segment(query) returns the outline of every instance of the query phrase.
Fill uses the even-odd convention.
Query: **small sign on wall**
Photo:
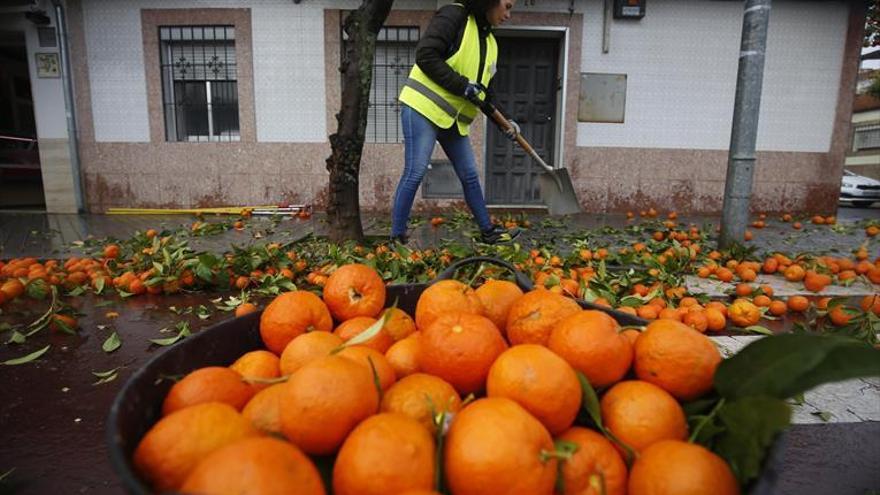
[[[37,77],[42,78],[56,78],[60,77],[59,54],[53,51],[52,53],[35,53],[36,61],[36,67]]]

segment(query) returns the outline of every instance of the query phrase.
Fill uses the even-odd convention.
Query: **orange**
[[[348,264],[338,268],[329,276],[323,290],[323,299],[335,319],[339,321],[344,321],[359,316],[376,317],[382,310],[385,304],[386,292],[385,285],[382,279],[375,269],[363,264]]]
[[[648,320],[653,320],[658,318],[660,313],[664,310],[660,309],[657,309],[661,307],[654,304],[647,304],[637,308],[637,315],[642,318]],[[662,309],[668,309],[667,307]]]
[[[506,350],[496,359],[489,372],[486,388],[488,397],[505,397],[513,400],[524,408],[543,424],[552,435],[560,434],[572,425],[581,405],[581,389],[577,376],[571,366],[563,359],[545,347],[533,344],[522,344]]]
[[[769,306],[769,313],[775,316],[780,316],[784,315],[787,311],[787,307],[786,303],[780,300],[773,300]]]
[[[705,312],[705,311],[699,308],[691,308],[685,315],[682,320],[683,323],[700,332],[705,332],[708,327],[708,317]]]
[[[221,367],[203,367],[188,374],[172,386],[164,400],[162,410],[163,416],[187,407],[206,402],[220,402],[228,404],[237,410],[241,410],[255,392],[251,386],[243,381],[243,377],[237,372],[229,368]]]
[[[405,338],[395,343],[386,351],[385,356],[391,366],[394,370],[396,378],[399,380],[407,376],[419,371],[418,354],[420,347],[419,340],[420,332],[416,332]]]
[[[796,312],[802,312],[806,310],[810,305],[809,301],[806,297],[802,296],[793,296],[788,299],[787,304],[789,310]]]
[[[764,307],[768,307],[772,301],[768,296],[762,294],[757,296],[753,300],[753,304],[759,308]]]
[[[828,317],[835,326],[844,326],[848,324],[853,317],[853,315],[847,312],[844,305],[837,305],[832,308],[827,314]]]
[[[628,495],[735,495],[740,493],[738,484],[730,468],[723,459],[702,446],[678,440],[669,440],[656,443],[643,451],[631,469],[628,487]]]
[[[25,287],[23,283],[16,278],[11,278],[3,283],[0,287],[0,292],[3,292],[5,295],[7,300],[11,300],[16,298],[22,295],[25,291]]]
[[[747,297],[751,295],[753,291],[752,286],[746,283],[741,283],[736,285],[735,290],[735,295],[742,297]]]
[[[715,369],[721,361],[721,355],[713,342],[706,336],[681,323],[669,320],[658,320],[649,324],[644,332],[639,336],[635,346],[635,370],[639,379],[655,384],[667,391],[680,400],[692,400],[704,394],[712,388]]]
[[[330,332],[333,328],[333,322],[328,308],[320,298],[311,292],[300,290],[280,294],[269,304],[261,315],[260,324],[260,333],[264,343],[269,350],[278,355],[282,353],[289,342],[301,334],[313,331],[323,331]]]
[[[744,299],[736,299],[728,308],[728,317],[733,324],[742,327],[746,327],[756,325],[759,321],[761,317],[761,311],[756,305]]]
[[[283,394],[285,389],[282,382],[270,386],[255,394],[242,410],[242,415],[251,422],[253,426],[264,433],[281,434],[280,415],[280,399]]]
[[[726,317],[721,311],[716,308],[709,307],[705,310],[705,314],[707,319],[707,330],[712,331],[722,331],[726,326]]]
[[[396,380],[395,371],[383,354],[371,348],[361,345],[357,345],[344,348],[335,355],[348,358],[363,366],[373,377],[373,370],[374,368],[382,390],[386,390],[392,386]]]
[[[422,292],[417,303],[415,314],[416,326],[418,330],[424,330],[439,317],[447,313],[451,310],[481,315],[483,310],[481,302],[473,289],[456,280],[441,280],[431,285]]]
[[[791,282],[798,282],[804,279],[806,274],[804,269],[800,265],[792,264],[785,269],[783,273],[785,279]]]
[[[604,387],[618,381],[624,376],[631,366],[633,354],[631,342],[619,333],[619,326],[615,320],[606,313],[595,310],[581,310],[558,323],[550,335],[548,347],[571,365],[574,369],[582,372],[594,387]]]
[[[871,295],[867,295],[862,298],[860,302],[860,306],[864,312],[872,311],[876,315],[880,315],[880,295],[876,294]]]
[[[506,324],[509,311],[514,302],[524,295],[523,291],[514,283],[509,281],[490,279],[477,288],[475,292],[483,307],[484,315],[492,321],[505,336],[506,332]]]
[[[204,494],[225,493],[280,495],[293,493],[305,495],[325,495],[325,490],[319,473],[313,462],[294,445],[275,438],[268,437],[246,438],[215,451],[201,461],[189,475],[180,490],[184,493],[200,493]]]
[[[506,326],[507,337],[512,345],[528,343],[547,345],[551,331],[556,324],[565,318],[581,311],[580,307],[573,299],[541,289],[536,289],[527,293],[515,301],[511,306],[508,315]]]
[[[673,396],[661,388],[645,381],[632,380],[618,383],[606,392],[600,402],[602,419],[605,426],[624,443],[638,452],[655,442],[666,439],[686,439],[688,434],[686,417],[682,408]]]
[[[68,332],[66,333],[74,332],[79,328],[79,324],[76,318],[69,315],[61,314],[53,314],[50,319],[50,322],[48,326],[49,329],[56,332]]]
[[[680,321],[682,317],[680,313],[677,309],[671,308],[663,308],[660,312],[657,318],[662,319],[670,319]]]
[[[295,338],[285,347],[280,359],[280,370],[283,375],[290,375],[312,360],[329,355],[331,351],[341,346],[343,342],[341,338],[331,333],[323,331],[317,331],[303,334]]]
[[[811,292],[820,292],[828,285],[832,284],[832,279],[829,275],[821,274],[811,270],[807,272],[803,279],[804,287]]]
[[[456,413],[461,409],[461,399],[452,385],[435,376],[422,373],[418,373],[407,376],[396,383],[384,394],[380,407],[381,412],[387,412],[403,414],[417,421],[433,434],[436,430],[433,415],[445,411]]]
[[[183,409],[163,417],[152,427],[140,441],[133,455],[133,461],[137,471],[158,491],[177,490],[190,472],[204,457],[217,449],[249,436],[255,436],[259,434],[242,415],[229,405],[215,402],[196,405]]]
[[[394,494],[411,489],[431,489],[434,483],[435,467],[435,443],[431,434],[417,421],[405,415],[394,413],[381,413],[365,420],[354,429],[340,448],[333,469],[333,491],[335,495],[379,495]]]
[[[557,472],[557,462],[556,458],[542,459],[542,453],[551,453],[554,449],[553,439],[542,424],[517,403],[509,399],[497,397],[480,399],[467,406],[457,415],[448,432],[444,452],[444,471],[450,492],[456,495],[516,494],[552,494]]]
[[[235,317],[240,317],[257,311],[257,307],[253,303],[245,302],[236,307],[234,314],[235,314]],[[134,293],[141,293],[135,290],[135,283],[139,283],[142,285],[143,283],[137,280],[131,282],[130,291]]]
[[[364,316],[358,316],[343,322],[332,332],[344,341],[348,341],[355,337],[377,322],[376,318]],[[391,345],[394,341],[383,326],[375,336],[366,341],[359,344],[376,350],[383,354]]]
[[[577,444],[578,448],[571,458],[562,463],[563,495],[626,495],[627,481],[627,468],[622,458],[611,442],[600,434],[592,430],[580,427],[573,427],[561,435],[558,439],[568,441]]]
[[[310,362],[291,376],[280,399],[281,427],[284,436],[308,454],[324,455],[334,453],[341,445],[345,438],[358,423],[377,411],[379,403],[378,393],[374,384],[372,374],[363,366],[350,359],[339,356],[327,356]]]
[[[279,377],[281,373],[280,368],[280,360],[276,355],[264,350],[257,350],[246,353],[236,360],[229,368],[237,372],[245,379],[251,378],[262,379],[271,379]],[[270,384],[254,382],[250,384],[255,393],[267,387]]]
[[[482,391],[491,366],[495,360],[507,347],[497,327],[487,318],[479,315],[467,313],[449,313],[438,318],[429,326],[423,330],[420,338],[419,365],[424,372],[438,376],[453,385],[461,395]]]
[[[391,314],[383,327],[383,331],[387,332],[394,342],[400,341],[415,332],[416,328],[414,320],[404,311],[399,308],[390,308],[386,311],[391,311]]]

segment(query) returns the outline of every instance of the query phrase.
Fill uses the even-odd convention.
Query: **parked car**
[[[839,203],[844,204],[851,204],[857,207],[869,207],[875,202],[880,201],[880,181],[867,177],[856,174],[848,170],[844,170],[841,186],[839,199]]]

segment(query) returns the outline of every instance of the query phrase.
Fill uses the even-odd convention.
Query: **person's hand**
[[[504,135],[511,141],[515,141],[517,136],[521,133],[520,127],[516,122],[512,120],[508,120],[510,127],[503,131]]]
[[[466,87],[464,93],[464,97],[473,103],[478,104],[479,100],[479,94],[484,91],[484,87],[480,83],[469,82]]]

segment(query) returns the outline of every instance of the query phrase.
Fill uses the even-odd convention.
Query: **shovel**
[[[539,182],[541,195],[547,205],[550,215],[565,215],[579,213],[582,209],[576,196],[568,171],[564,168],[554,169],[543,160],[521,134],[517,133],[515,138],[517,143],[544,169],[544,173],[539,176]],[[509,120],[489,102],[480,102],[479,105],[483,112],[498,125],[501,130],[505,132],[513,128]]]

